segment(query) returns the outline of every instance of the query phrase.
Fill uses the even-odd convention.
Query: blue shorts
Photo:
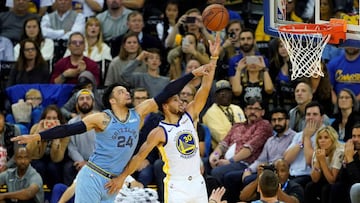
[[[75,190],[75,203],[82,203],[86,202],[97,203],[114,203],[117,193],[113,194],[114,195],[109,195],[107,189],[105,189],[105,185],[110,179],[103,176],[99,174],[91,169],[86,165],[78,172],[77,179]]]

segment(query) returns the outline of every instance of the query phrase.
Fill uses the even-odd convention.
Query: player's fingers
[[[112,184],[106,189],[108,189],[108,193],[111,195],[114,194],[114,189]]]

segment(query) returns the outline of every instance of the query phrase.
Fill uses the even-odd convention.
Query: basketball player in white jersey
[[[139,164],[145,159],[148,154],[154,147],[158,148],[165,163],[163,169],[166,175],[164,182],[164,199],[165,203],[203,203],[208,202],[208,198],[205,181],[200,171],[201,160],[199,150],[199,142],[196,129],[195,128],[193,122],[198,116],[205,104],[213,81],[216,65],[216,61],[218,57],[220,46],[220,36],[218,32],[214,44],[209,40],[211,57],[211,63],[204,65],[208,67],[209,73],[203,76],[201,86],[195,95],[194,100],[187,105],[185,113],[181,113],[182,103],[178,95],[171,97],[161,106],[165,116],[164,120],[160,122],[159,126],[150,132],[147,139],[138,152],[127,165],[123,173],[116,179],[122,184],[127,175],[131,174],[138,168]]]

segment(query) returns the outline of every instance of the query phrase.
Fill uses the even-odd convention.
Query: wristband
[[[84,122],[82,121],[77,122],[72,124],[69,124],[57,126],[47,130],[40,132],[39,134],[41,138],[41,140],[50,140],[58,138],[62,138],[73,135],[80,134],[81,134],[87,131],[87,128]]]
[[[209,199],[209,203],[217,203],[217,201],[213,199]]]
[[[214,60],[218,60],[219,57],[217,56],[210,56],[210,59]]]

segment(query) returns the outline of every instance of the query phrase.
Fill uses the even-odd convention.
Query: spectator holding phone
[[[185,14],[181,16],[175,25],[170,33],[167,37],[165,41],[165,46],[166,48],[170,47],[174,47],[177,45],[176,42],[177,35],[179,34],[183,36],[185,32],[192,33],[196,36],[196,41],[205,45],[207,51],[209,47],[208,40],[214,41],[214,37],[211,34],[206,28],[203,24],[201,13],[197,8],[193,8],[189,10],[185,13]]]
[[[244,28],[239,34],[240,54],[233,56],[229,61],[228,75],[230,83],[231,83],[234,95],[240,96],[240,104],[241,108],[246,102],[246,98],[252,97],[256,97],[263,100],[264,103],[267,107],[269,96],[273,91],[273,84],[267,70],[268,65],[268,61],[266,58],[262,57],[260,53],[256,51],[255,37],[253,30]],[[245,58],[250,57],[247,59]]]
[[[187,33],[182,40],[181,46],[176,47],[169,51],[167,58],[168,63],[170,63],[170,68],[169,73],[170,79],[175,79],[181,76],[184,71],[186,67],[186,64],[192,59],[196,59],[201,65],[209,63],[210,60],[205,48],[203,44],[199,44],[197,40],[195,35],[191,33]]]
[[[245,107],[244,104],[251,98],[257,98],[263,101],[264,105],[268,107],[269,99],[272,93],[273,93],[274,87],[271,79],[265,64],[265,59],[261,56],[257,56],[253,55],[251,56],[247,56],[243,58],[238,62],[235,75],[232,80],[233,84],[232,86],[232,90],[235,96],[240,96],[240,106]]]
[[[27,148],[31,156],[32,161],[31,164],[40,174],[43,180],[47,180],[46,183],[51,188],[57,183],[63,181],[61,176],[62,172],[62,162],[64,158],[65,151],[69,142],[69,137],[64,138],[56,139],[48,141],[44,140],[30,143],[26,145],[26,149]],[[54,127],[65,123],[65,122],[59,108],[55,105],[50,105],[46,107],[42,114],[40,122],[36,124],[31,128],[30,133],[37,133]]]
[[[231,58],[236,55],[239,55],[241,52],[239,35],[243,28],[242,22],[241,21],[236,19],[237,20],[231,20],[228,24],[225,29],[226,35],[224,39],[224,41],[221,48],[222,48],[218,64],[221,64],[221,68],[217,68],[216,77],[218,80],[221,79],[227,79],[227,70],[229,65],[228,63],[230,59]]]

